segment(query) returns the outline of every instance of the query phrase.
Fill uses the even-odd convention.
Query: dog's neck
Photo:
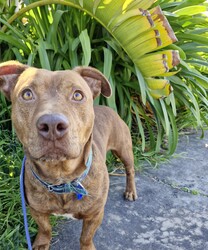
[[[64,182],[68,182],[73,180],[78,177],[84,172],[86,168],[85,161],[85,155],[83,151],[78,158],[73,159],[69,159],[62,161],[58,162],[50,161],[42,161],[34,160],[36,161],[31,161],[31,166],[38,175],[44,180],[51,183],[58,185]]]

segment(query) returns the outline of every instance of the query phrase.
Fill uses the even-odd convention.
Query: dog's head
[[[95,69],[90,67],[77,67],[72,70],[58,71],[51,71],[30,67],[14,61],[10,61],[0,64],[0,89],[12,103],[12,121],[18,137],[29,155],[36,160],[42,160],[51,161],[77,158],[85,149],[85,147],[91,143],[91,137],[94,121],[93,99],[101,93],[108,98],[111,94],[111,88],[109,82],[102,73]]]

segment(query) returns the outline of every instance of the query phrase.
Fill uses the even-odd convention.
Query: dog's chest
[[[73,214],[68,213],[62,214],[53,213],[54,216],[59,216],[64,217],[68,219],[71,219],[76,220],[76,219]]]

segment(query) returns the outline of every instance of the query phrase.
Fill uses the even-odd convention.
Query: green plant
[[[11,136],[7,130],[0,130],[0,137],[1,138],[0,145],[0,249],[22,249],[25,243],[24,234],[24,230],[21,209],[19,189],[19,177],[21,161],[22,151],[21,146],[15,138],[11,138]],[[30,221],[31,226],[30,230],[34,232],[33,225]]]
[[[208,29],[207,31],[208,19],[207,10],[208,4],[206,0],[182,1],[176,1],[162,0],[160,3],[179,41],[174,45],[169,46],[178,50],[181,58],[181,70],[177,75],[169,77],[170,81],[174,87],[174,92],[176,103],[178,120],[180,120],[181,128],[185,126],[189,126],[194,124],[201,127],[208,125],[208,119],[207,115],[208,107],[207,95],[208,85],[208,77],[207,79],[208,71],[208,51],[207,47],[208,41]],[[183,118],[187,117],[187,119]]]
[[[148,147],[153,153],[160,150],[164,132],[169,138],[169,155],[174,152],[177,142],[177,130],[173,110],[167,101],[156,100],[151,96],[167,96],[170,92],[170,84],[163,76],[175,74],[172,72],[166,72],[179,62],[177,53],[172,50],[160,50],[175,40],[174,34],[158,8],[154,7],[148,12],[137,7],[149,8],[154,1],[142,1],[136,4],[131,1],[110,1],[103,8],[102,1],[95,2],[69,1],[61,1],[69,7],[58,5],[45,5],[51,3],[56,3],[60,1],[25,1],[28,5],[6,21],[0,19],[4,25],[0,37],[10,49],[1,55],[4,61],[12,57],[29,64],[53,70],[70,68],[80,64],[96,66],[110,79],[113,90],[113,96],[107,100],[101,98],[96,100],[96,103],[105,104],[116,110],[131,128],[137,124],[141,139],[143,152]],[[156,61],[159,67],[147,65],[148,60]],[[128,40],[125,33],[131,28]],[[157,136],[152,126],[157,127],[158,131]],[[174,98],[170,97],[168,102],[172,103]],[[148,101],[149,110],[144,107]],[[157,53],[147,53],[160,49]],[[149,119],[147,112],[152,115]],[[150,138],[150,144],[146,145]],[[107,16],[103,11],[108,12]],[[86,14],[90,14],[93,18]],[[100,22],[102,26],[96,20]]]
[[[50,3],[56,3],[60,1],[45,1],[24,1],[28,5],[6,21],[0,19],[4,25],[3,31],[7,28],[7,32],[1,32],[0,37],[7,42],[5,46],[9,46],[2,55],[3,61],[14,58],[32,65],[54,70],[71,68],[79,64],[96,66],[110,79],[113,89],[113,95],[109,100],[97,99],[96,103],[105,104],[116,110],[131,128],[137,124],[143,151],[148,148],[153,154],[160,151],[164,138],[168,138],[168,153],[172,154],[177,146],[178,130],[175,117],[178,111],[186,112],[190,110],[194,118],[193,123],[202,127],[202,120],[207,121],[200,111],[202,106],[206,109],[207,103],[206,76],[202,75],[183,60],[181,60],[181,71],[175,76],[173,72],[165,72],[167,67],[171,68],[177,64],[178,58],[173,49],[177,49],[183,59],[185,54],[180,43],[185,45],[185,41],[178,41],[179,46],[169,45],[169,50],[162,48],[176,40],[170,28],[168,34],[157,24],[153,29],[148,21],[150,14],[153,22],[162,16],[158,9],[152,8],[148,13],[142,10],[138,11],[137,7],[150,7],[154,1],[142,1],[136,5],[128,1],[121,5],[125,1],[111,1],[111,4],[105,6],[109,15],[103,14],[102,1],[91,2],[75,1],[61,1],[66,6],[56,5],[46,5]],[[177,23],[183,24],[184,20],[176,20],[177,16],[169,15],[167,11],[184,6],[184,2],[175,2],[167,1],[158,1],[166,12],[172,26],[175,27],[176,33],[180,37],[184,32]],[[170,90],[169,80],[175,90],[166,99],[155,100],[152,96],[168,95]],[[155,45],[157,37],[152,35],[148,38],[151,32],[158,33],[154,30],[160,31],[161,46]],[[126,34],[130,24],[135,22],[137,24],[132,26],[131,35],[127,38]],[[124,11],[115,13],[115,6],[124,6]],[[138,25],[144,26],[143,34],[137,33]],[[154,60],[160,65],[161,72],[155,69]],[[155,53],[145,54],[153,50],[160,50]],[[160,22],[168,29],[167,22]],[[139,43],[138,47],[130,45]],[[207,18],[203,18],[204,26]],[[167,59],[161,61],[161,56]],[[103,26],[96,22],[96,18]],[[141,37],[145,42],[141,44]],[[194,22],[193,27],[197,27]],[[161,90],[158,86],[163,86]],[[86,14],[90,14],[93,18]]]

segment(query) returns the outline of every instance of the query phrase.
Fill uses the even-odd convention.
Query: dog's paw
[[[49,250],[49,244],[45,244],[43,245],[35,245],[34,247],[34,244],[32,249],[35,250]]]
[[[40,231],[39,231],[36,237],[34,242],[33,243],[32,249],[35,250],[49,250],[50,243],[51,239],[51,232],[49,231],[43,233]]]
[[[135,201],[138,197],[136,191],[127,191],[125,192],[124,193],[124,199],[131,201]]]
[[[36,246],[31,249],[35,250],[49,250],[49,245],[39,245],[41,246]]]
[[[96,249],[93,243],[89,244],[91,245],[85,245],[81,244],[80,246],[80,250],[96,250]]]
[[[33,244],[32,249],[35,250],[49,250],[50,242],[51,241],[45,238],[42,239],[40,236],[40,238],[36,238],[35,242]]]

